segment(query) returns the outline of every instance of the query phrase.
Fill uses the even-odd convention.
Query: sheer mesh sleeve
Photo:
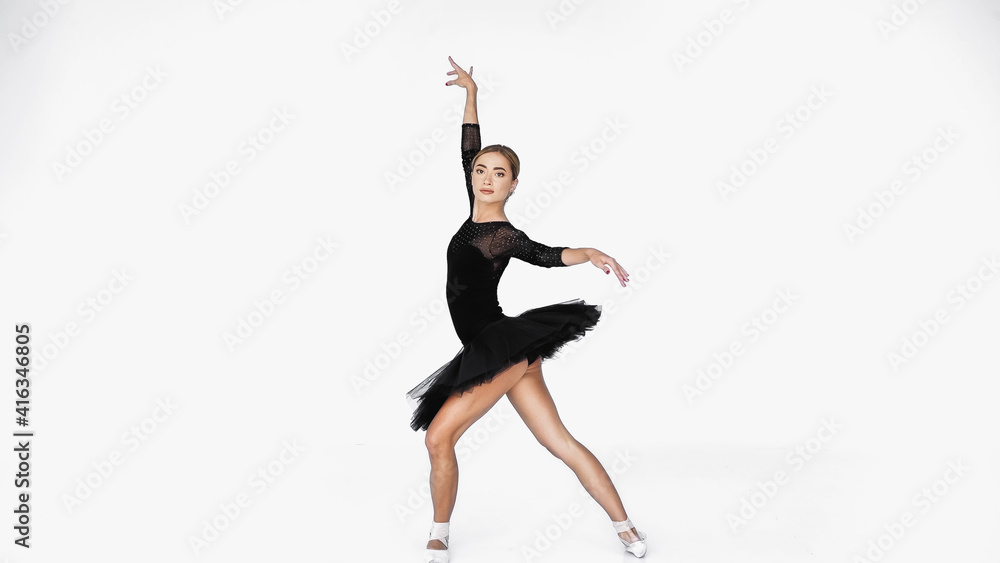
[[[474,196],[471,174],[472,160],[481,148],[480,129],[478,123],[462,123],[461,153],[466,185],[470,208],[470,218],[472,215]]]
[[[534,265],[548,268],[552,267],[567,266],[562,260],[561,255],[566,246],[560,246],[552,247],[533,241],[522,231],[513,227],[512,225],[506,224],[496,232],[491,245],[491,250],[494,256],[506,256],[516,258]]]

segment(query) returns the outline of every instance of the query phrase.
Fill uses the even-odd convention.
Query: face
[[[472,169],[472,180],[475,197],[485,202],[504,202],[510,193],[517,186],[517,179],[511,179],[511,168],[507,159],[500,152],[489,152],[480,156]]]

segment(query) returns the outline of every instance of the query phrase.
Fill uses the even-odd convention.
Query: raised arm
[[[473,214],[474,195],[471,176],[472,160],[481,148],[481,142],[477,112],[477,86],[470,76],[474,67],[470,67],[468,74],[449,57],[449,61],[454,69],[448,75],[456,75],[455,79],[447,81],[445,85],[457,85],[466,88],[466,103],[462,127],[461,150],[462,161],[470,209],[470,218]]]
[[[472,162],[475,156],[479,151],[481,147],[479,128],[478,123],[462,123],[461,155],[465,181],[470,208],[469,217],[472,217],[474,198],[474,192],[471,175],[472,169]]]

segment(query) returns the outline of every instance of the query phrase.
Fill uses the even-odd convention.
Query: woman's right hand
[[[454,62],[450,56],[447,58],[454,69],[446,74],[451,75],[455,75],[457,77],[444,83],[447,85],[458,85],[471,91],[477,88],[477,87],[471,76],[473,69],[471,65],[468,72],[465,71]]]

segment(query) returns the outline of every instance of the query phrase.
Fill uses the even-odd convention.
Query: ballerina
[[[448,282],[461,289],[447,299],[452,321],[463,346],[456,356],[407,393],[407,398],[417,403],[410,425],[414,432],[423,428],[431,465],[430,484],[434,516],[425,552],[425,563],[447,563],[450,520],[457,496],[458,468],[455,447],[461,435],[505,394],[536,440],[572,469],[584,487],[610,517],[614,528],[627,551],[641,558],[646,552],[646,535],[635,529],[607,472],[596,457],[566,430],[542,376],[541,361],[552,357],[566,343],[581,339],[599,320],[602,308],[577,299],[527,310],[514,318],[503,314],[497,299],[497,285],[511,257],[545,268],[590,263],[609,274],[613,271],[624,288],[629,275],[612,257],[596,249],[549,246],[534,241],[507,220],[503,206],[516,189],[520,164],[515,152],[502,144],[481,148],[477,106],[477,87],[471,76],[449,57],[455,78],[444,83],[466,88],[466,101],[462,127],[461,154],[471,212],[452,239],[447,250]]]

